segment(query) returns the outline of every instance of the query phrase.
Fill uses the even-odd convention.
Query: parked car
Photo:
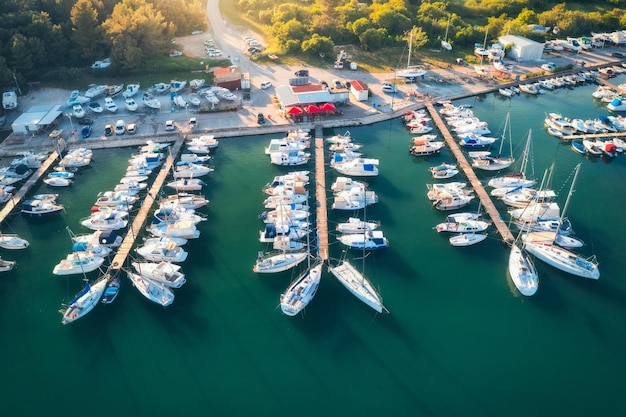
[[[171,131],[176,129],[174,128],[176,128],[173,120],[167,120],[165,123],[165,130],[167,131]]]
[[[338,80],[335,79],[334,81],[333,79],[333,83],[334,87],[335,88],[339,89],[344,87],[342,82]]]
[[[327,82],[323,80],[321,82],[320,80],[320,84],[324,89],[328,90],[329,88],[329,86]]]
[[[555,71],[558,67],[555,63],[549,62],[547,63],[542,65],[541,68],[545,71],[551,72]]]
[[[104,129],[104,132],[105,136],[110,136],[112,135],[114,130],[112,125],[111,124],[107,124]]]
[[[78,120],[79,125],[89,125],[93,124],[93,120],[89,118],[85,117]]]
[[[621,59],[626,59],[626,54],[621,52],[614,52],[610,55],[613,57],[615,57]]]
[[[188,122],[189,126],[192,130],[195,130],[198,126],[197,118],[195,117],[191,117]]]
[[[87,138],[91,135],[92,131],[92,129],[91,125],[84,125],[81,130],[81,135],[83,138]]]
[[[257,123],[260,124],[264,124],[266,121],[264,115],[265,114],[259,113],[257,116]]]
[[[306,69],[302,69],[297,71],[293,74],[298,77],[304,77],[309,76],[309,70]]]
[[[115,134],[118,135],[122,135],[124,134],[126,129],[126,125],[124,121],[120,119],[121,120],[117,120],[115,127]]]
[[[126,131],[127,133],[132,134],[136,133],[137,127],[135,123],[129,123],[126,127]]]
[[[169,51],[168,55],[170,56],[168,57],[176,57],[181,56],[184,54],[180,51],[176,50],[171,50],[173,51]]]
[[[267,80],[262,82],[261,81],[260,88],[263,89],[267,89],[271,87],[272,85],[273,84],[269,81]]]

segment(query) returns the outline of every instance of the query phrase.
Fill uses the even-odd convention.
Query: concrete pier
[[[499,234],[500,234],[505,242],[513,242],[514,238],[510,230],[506,224],[501,218],[499,213],[489,195],[476,175],[471,165],[467,160],[460,147],[449,131],[439,114],[434,107],[431,102],[426,102],[426,107],[437,127],[443,136],[446,143],[452,152],[457,161],[458,166],[462,169],[480,200],[483,208],[490,217]]]
[[[324,139],[322,135],[322,130],[321,126],[317,126],[315,130],[315,163],[316,199],[316,226],[318,233],[318,244],[320,257],[324,262],[329,258],[328,249],[329,245],[328,238],[328,226],[327,205],[325,179],[325,170]]]

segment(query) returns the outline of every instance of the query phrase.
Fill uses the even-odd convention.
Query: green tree
[[[274,34],[278,40],[281,45],[286,45],[288,41],[292,40],[296,40],[300,42],[308,37],[308,31],[306,26],[301,22],[295,19],[292,19],[283,24],[278,26],[274,25]]]
[[[141,66],[146,57],[158,53],[168,41],[171,28],[166,23],[161,13],[154,9],[153,5],[143,0],[124,0],[116,5],[111,16],[102,24],[111,43],[112,47],[111,51],[112,63],[119,70],[133,70]]]
[[[79,49],[82,56],[88,62],[102,57],[107,55],[108,46],[104,40],[104,31],[99,22],[98,16],[98,12],[95,7],[92,0],[78,0],[75,4],[71,11],[72,33],[72,39]]]
[[[386,30],[382,28],[377,29],[371,28],[362,33],[359,37],[360,45],[364,50],[369,51],[374,51],[380,49],[385,43],[388,37]]]
[[[330,38],[314,33],[311,38],[302,42],[302,51],[307,54],[310,55],[324,54],[331,55],[333,51],[334,44]]]

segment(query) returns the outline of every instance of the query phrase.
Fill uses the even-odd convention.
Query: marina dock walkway
[[[171,170],[175,160],[183,145],[186,136],[181,135],[172,146],[171,150],[154,182],[150,188],[137,214],[133,220],[131,226],[126,234],[111,263],[109,270],[113,270],[112,276],[122,268],[147,218],[154,203],[156,197],[160,192],[164,182]]]
[[[58,151],[53,151],[37,170],[30,177],[24,184],[4,206],[0,212],[0,224],[2,223],[15,207],[17,207],[28,192],[41,178],[59,156]]]
[[[475,173],[472,167],[468,162],[459,146],[448,130],[447,127],[431,102],[426,102],[426,107],[451,151],[456,159],[458,164],[465,174],[478,196],[485,211],[490,217],[499,234],[500,234],[505,242],[513,242],[514,238],[506,223],[502,220],[499,213],[485,189]]]
[[[316,126],[315,133],[315,171],[316,193],[316,225],[318,233],[318,239],[319,255],[324,262],[328,259],[328,223],[326,195],[325,176],[325,169],[324,140],[321,126]]]

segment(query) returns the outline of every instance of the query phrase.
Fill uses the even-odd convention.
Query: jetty
[[[0,211],[0,224],[4,221],[14,208],[18,206],[22,200],[30,190],[34,186],[50,167],[59,156],[59,152],[55,150],[43,161],[41,165],[28,179],[23,185],[4,206]]]
[[[142,203],[142,204],[114,257],[109,268],[110,276],[114,276],[123,266],[139,234],[162,187],[164,182],[171,170],[175,160],[183,145],[186,136],[181,135],[174,143],[159,172]]]
[[[443,136],[446,143],[456,159],[458,164],[462,169],[479,198],[482,206],[491,219],[498,232],[505,242],[513,242],[514,238],[506,223],[502,220],[499,213],[489,195],[476,175],[472,167],[467,160],[460,147],[451,134],[439,114],[436,110],[431,102],[427,101],[425,105],[437,127]]]
[[[318,245],[320,258],[325,262],[328,258],[329,254],[328,249],[329,245],[328,240],[328,224],[327,205],[325,179],[325,168],[324,163],[325,159],[324,150],[324,140],[322,132],[322,128],[319,124],[315,129],[315,172],[316,194],[316,225],[318,233]]]

